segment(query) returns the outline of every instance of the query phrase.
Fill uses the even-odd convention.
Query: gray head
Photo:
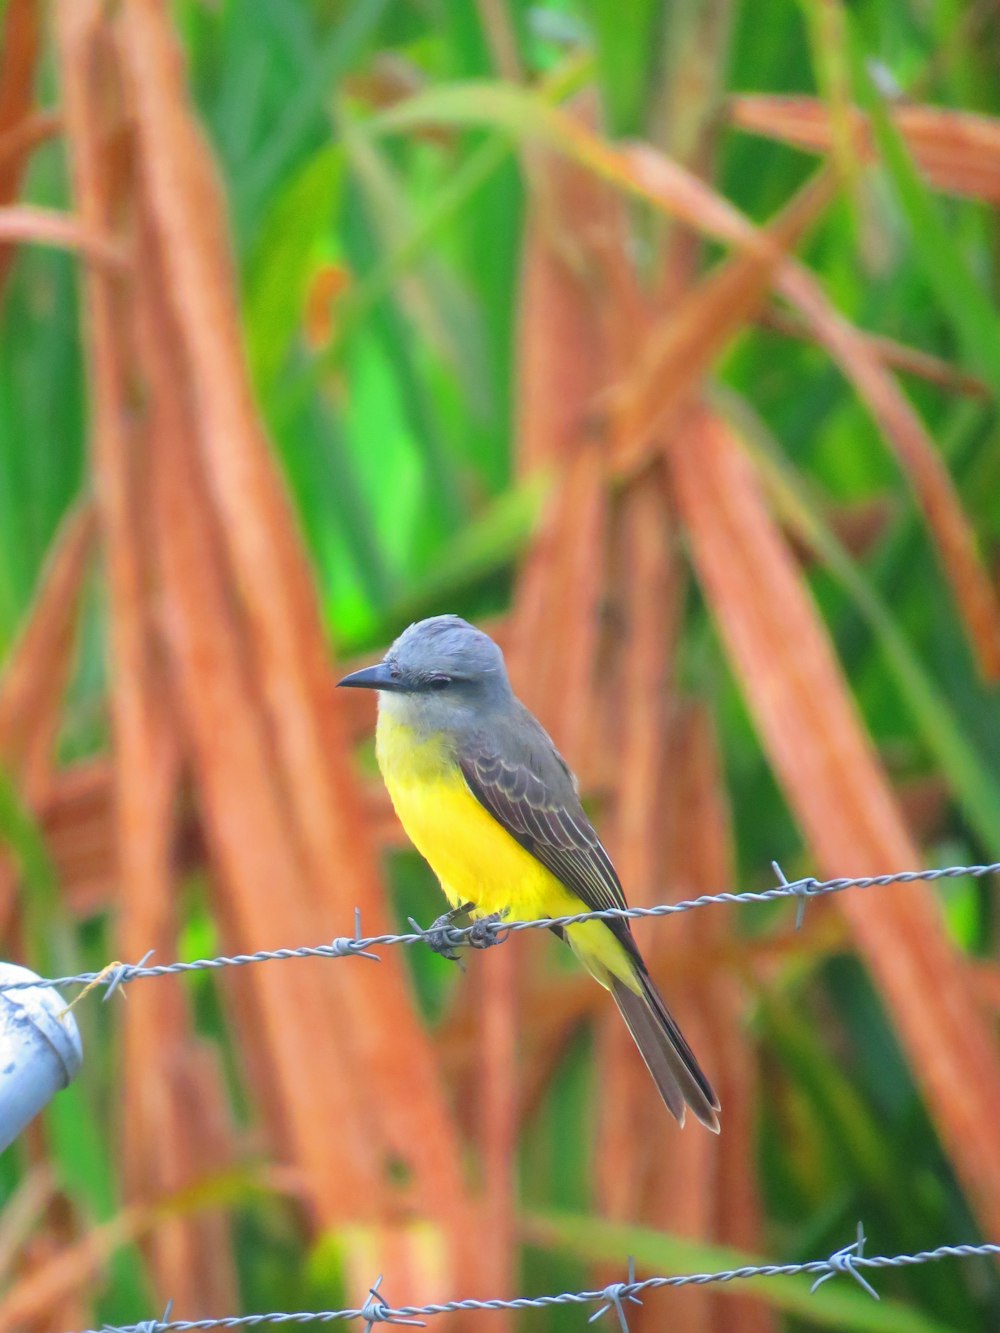
[[[501,650],[490,637],[456,615],[442,615],[411,624],[395,641],[381,663],[348,675],[338,685],[378,690],[380,707],[410,724],[446,728],[481,719],[488,710],[507,706],[513,698]]]

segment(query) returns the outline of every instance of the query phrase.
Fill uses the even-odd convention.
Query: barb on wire
[[[419,1319],[401,1317],[389,1304],[379,1291],[384,1276],[380,1274],[370,1289],[368,1297],[359,1314],[366,1321],[366,1333],[370,1333],[375,1324],[384,1323],[414,1327],[425,1327],[425,1322]]]
[[[641,1306],[643,1301],[635,1294],[634,1289],[636,1285],[635,1262],[633,1255],[628,1257],[627,1282],[610,1284],[604,1290],[605,1302],[587,1321],[592,1324],[613,1309],[617,1315],[621,1333],[630,1333],[624,1302]]]
[[[364,957],[376,962],[381,962],[380,956],[366,949],[366,942],[361,935],[361,911],[360,907],[355,907],[355,932],[353,937],[336,937],[329,946],[333,956],[341,957],[350,956]]]
[[[461,1299],[418,1306],[390,1306],[380,1292],[381,1277],[375,1282],[363,1307],[317,1311],[271,1312],[190,1320],[169,1320],[169,1308],[163,1320],[113,1327],[105,1325],[101,1333],[190,1333],[284,1325],[362,1321],[369,1332],[378,1323],[419,1326],[429,1317],[456,1312],[535,1309],[564,1305],[600,1305],[595,1318],[614,1308],[624,1333],[628,1333],[624,1302],[639,1304],[640,1292],[749,1279],[807,1275],[815,1277],[813,1292],[825,1279],[847,1273],[877,1300],[877,1294],[859,1271],[916,1266],[945,1259],[1000,1255],[1000,1243],[946,1245],[910,1254],[864,1257],[864,1232],[859,1228],[858,1239],[826,1258],[797,1263],[747,1266],[714,1272],[635,1279],[634,1263],[629,1260],[628,1281],[599,1289],[503,1299]]]
[[[812,1284],[811,1291],[815,1292],[822,1284],[838,1273],[847,1273],[876,1301],[880,1300],[879,1294],[855,1267],[856,1260],[863,1258],[864,1243],[866,1239],[862,1222],[858,1220],[857,1233],[855,1241],[835,1252],[829,1257],[830,1270],[820,1275]]]
[[[807,900],[810,892],[810,886],[816,884],[816,880],[805,880],[797,881],[794,886],[788,881],[780,865],[776,860],[772,860],[771,865],[780,885],[788,889],[795,888],[797,900],[796,913],[794,927],[796,931],[801,930],[804,919]]]
[[[151,948],[142,957],[137,964],[116,963],[112,965],[110,969],[105,969],[107,974],[97,980],[103,980],[105,991],[101,1001],[106,1003],[117,990],[125,998],[125,985],[135,974],[141,970],[155,951]]]
[[[61,1011],[58,1016],[61,1020],[68,1014],[94,989],[103,985],[105,989],[101,1002],[106,1002],[116,991],[125,999],[124,986],[137,968],[142,968],[155,951],[150,948],[136,964],[126,964],[118,960],[111,961],[85,985],[83,990],[69,1003]],[[27,982],[25,986],[43,984],[38,982]]]
[[[490,947],[523,930],[565,927],[593,920],[660,918],[711,906],[756,904],[788,898],[797,898],[801,910],[807,900],[848,890],[961,877],[980,878],[1000,873],[1000,862],[987,864],[929,869],[821,881],[808,877],[789,883],[777,863],[773,865],[780,884],[764,891],[722,892],[673,903],[648,907],[612,908],[561,916],[515,921],[485,917],[466,927],[446,927],[446,942],[451,946]],[[39,979],[6,983],[0,992],[33,987],[108,984],[109,993],[132,980],[291,959],[359,957],[379,961],[373,949],[384,946],[426,944],[435,927],[426,930],[417,926],[412,932],[365,937],[360,934],[360,917],[356,908],[355,936],[339,937],[326,944],[258,951],[254,953],[146,966],[144,958],[139,964],[116,964],[102,970],[46,980]]]
[[[167,1301],[162,1318],[146,1320],[132,1326],[131,1333],[162,1333],[163,1328],[168,1328],[173,1305],[172,1299]],[[105,1324],[102,1328],[102,1333],[118,1333],[117,1329],[113,1326]]]

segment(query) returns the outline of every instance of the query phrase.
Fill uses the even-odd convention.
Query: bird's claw
[[[429,948],[447,960],[455,962],[461,961],[456,948],[465,942],[465,934],[455,927],[454,918],[448,913],[444,913],[435,920],[432,925],[422,932]]]
[[[411,923],[420,933],[430,949],[442,957],[454,962],[461,962],[457,949],[464,945],[477,949],[487,949],[500,942],[503,937],[499,930],[506,913],[498,912],[478,918],[467,928],[456,927],[456,920],[462,919],[450,911],[438,917],[429,928],[423,929],[411,917]]]
[[[470,928],[465,938],[469,946],[476,949],[487,949],[501,942],[502,938],[500,928],[506,913],[502,912],[495,912],[476,919]]]

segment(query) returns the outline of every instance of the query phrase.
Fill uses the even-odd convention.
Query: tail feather
[[[610,989],[627,1026],[669,1111],[683,1126],[686,1106],[690,1107],[697,1119],[716,1134],[720,1129],[717,1113],[721,1108],[717,1097],[676,1023],[644,968],[637,967],[634,973],[642,989],[637,992],[617,978],[610,978]]]

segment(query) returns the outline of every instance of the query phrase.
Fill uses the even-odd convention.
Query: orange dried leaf
[[[51,764],[60,703],[70,669],[80,593],[95,532],[94,514],[90,502],[85,500],[71,508],[61,525],[27,621],[0,675],[0,761],[9,775],[25,783],[30,800],[42,798]]]
[[[695,566],[779,781],[814,851],[821,873],[831,875],[880,873],[921,863],[918,849],[913,845],[792,555],[765,507],[753,469],[730,428],[703,409],[687,423],[684,438],[672,441],[668,454],[680,510],[689,534]],[[1000,1144],[992,1131],[992,1109],[1000,1103],[1000,1057],[980,1012],[968,973],[948,939],[931,890],[921,885],[869,894],[843,895],[838,904],[879,986],[940,1133],[972,1205],[987,1233],[1000,1229]]]
[[[890,107],[891,119],[930,184],[940,190],[996,204],[1000,203],[1000,120],[949,108],[906,104]],[[832,149],[833,134],[826,104],[813,98],[753,95],[736,97],[729,104],[732,123],[738,128],[824,154]],[[873,158],[876,152],[867,118],[860,110],[852,109],[851,123],[856,149]]]
[[[31,1327],[35,1321],[43,1321],[43,1327],[52,1328],[52,1321],[44,1317],[81,1294],[84,1288],[91,1285],[109,1259],[121,1248],[145,1236],[173,1218],[210,1208],[229,1192],[240,1189],[242,1182],[235,1177],[226,1178],[216,1172],[203,1176],[190,1187],[148,1205],[124,1208],[110,1220],[93,1228],[72,1244],[60,1246],[53,1255],[17,1281],[0,1298],[0,1329],[19,1330]]]
[[[1000,1012],[1000,967],[994,962],[976,962],[973,966],[973,980],[979,995],[985,1007]]]
[[[481,1222],[490,1238],[479,1276],[483,1285],[503,1296],[513,1296],[518,1272],[517,1187],[519,1078],[517,997],[520,988],[521,956],[514,950],[499,947],[478,961],[476,982],[479,998],[479,1025],[477,1042],[478,1130],[485,1197]],[[505,1312],[501,1327],[513,1328],[512,1312]]]
[[[609,370],[602,334],[601,293],[595,282],[593,244],[585,249],[585,242],[609,231],[608,209],[615,202],[611,193],[588,173],[554,155],[539,155],[534,164],[539,185],[527,223],[518,293],[518,325],[517,462],[522,475],[564,462],[573,446],[588,435],[596,392],[608,381]]]
[[[179,778],[178,733],[162,668],[147,589],[153,585],[151,507],[139,489],[139,478],[148,474],[148,436],[125,426],[131,412],[125,384],[133,375],[134,342],[127,337],[120,292],[97,272],[88,279],[90,331],[99,391],[95,396],[93,468],[98,481],[109,589],[115,782],[113,846],[125,892],[118,912],[119,955],[135,958],[154,948],[164,958],[177,953],[173,853],[174,816]],[[230,1157],[227,1144],[206,1132],[211,1106],[221,1098],[221,1085],[189,1087],[198,1054],[192,1048],[193,1025],[185,991],[175,988],[161,995],[142,994],[125,1010],[122,1148],[125,1192],[132,1202],[143,1204],[189,1185]],[[107,60],[102,12],[83,0],[72,16],[63,14],[60,29],[69,138],[85,225],[99,227],[103,219],[120,213],[118,193],[127,178],[106,172],[102,149],[116,127],[107,120],[107,89],[116,75]],[[227,1225],[222,1218],[177,1217],[167,1222],[150,1241],[151,1269],[159,1291],[169,1293],[187,1313],[226,1313],[235,1298],[234,1262]],[[195,1123],[189,1112],[194,1103],[206,1110]],[[206,1270],[203,1258],[211,1242],[212,1262]]]
[[[953,391],[977,398],[988,398],[992,392],[984,381],[931,354],[884,336],[865,331],[864,335],[869,351],[875,353],[885,368],[901,371]],[[812,335],[802,319],[786,309],[774,307],[760,313],[756,318],[757,325],[795,338],[810,339]]]
[[[0,1283],[8,1284],[11,1271],[15,1264],[22,1246],[32,1238],[43,1223],[46,1212],[57,1196],[58,1185],[54,1168],[51,1163],[40,1163],[32,1166],[6,1197],[0,1217]]]
[[[816,338],[850,379],[900,461],[920,504],[946,574],[950,582],[982,675],[989,680],[1000,680],[1000,604],[977,548],[976,537],[965,514],[951,477],[915,409],[869,347],[867,337],[829,305],[816,278],[804,267],[797,266],[785,270],[778,287],[810,324]]]
[[[334,334],[333,307],[349,288],[351,280],[349,272],[342,265],[326,264],[317,270],[309,282],[305,298],[304,327],[306,341],[311,351],[317,351],[329,344]]]
[[[601,628],[601,607],[604,588],[603,552],[608,505],[606,467],[603,451],[591,440],[572,455],[559,484],[553,485],[549,508],[519,578],[505,649],[515,687],[531,708],[544,719],[555,740],[582,777],[586,775],[591,758],[586,747],[591,737],[589,719],[596,680],[595,667]]]
[[[614,630],[613,649],[603,667],[608,686],[602,693],[606,735],[612,746],[615,779],[606,839],[630,903],[643,906],[658,900],[663,891],[663,802],[665,791],[672,661],[682,604],[682,586],[671,534],[671,520],[659,476],[654,469],[625,489],[614,513],[613,578],[610,588]],[[653,1085],[615,1009],[609,1004],[603,1008],[598,1060],[602,1071],[596,1182],[603,1211],[612,1218],[631,1219],[638,1217],[651,1167],[648,1144],[659,1141],[664,1112]],[[649,933],[640,930],[640,942],[644,947]]]
[[[698,389],[705,373],[730,341],[766,299],[778,268],[833,198],[837,182],[825,172],[809,181],[759,235],[761,243],[732,257],[682,297],[643,340],[638,366],[614,396],[617,466],[624,472],[634,467],[649,447],[654,433],[671,413]]]
[[[127,263],[125,252],[109,238],[89,228],[78,219],[58,211],[30,205],[13,205],[0,209],[0,242],[27,241],[77,251],[86,259],[112,269],[122,269]]]
[[[369,930],[386,916],[359,790],[341,737],[314,590],[276,467],[257,420],[242,359],[219,199],[206,149],[189,115],[173,41],[160,7],[138,0],[126,7],[124,29],[144,168],[142,293],[143,359],[152,387],[154,445],[151,496],[172,666],[193,749],[208,842],[220,870],[222,930],[246,949],[273,942],[275,929],[288,938],[324,938],[351,914],[344,900],[361,904]],[[310,1184],[321,1219],[384,1220],[398,1191],[383,1168],[388,1160],[408,1165],[407,1203],[442,1225],[448,1242],[429,1247],[408,1228],[399,1233],[402,1266],[394,1281],[415,1298],[438,1292],[459,1270],[474,1271],[474,1228],[463,1188],[460,1153],[427,1042],[410,1001],[400,960],[389,958],[377,973],[303,965],[292,974],[228,979],[251,1072],[273,1122]],[[330,1081],[315,1051],[334,1051],[346,1077]],[[394,1057],[401,1042],[409,1049],[405,1070]],[[351,1024],[329,1022],[336,1013],[352,1014]]]
[[[676,938],[670,925],[661,934],[663,955],[689,959],[680,1000],[685,1028],[708,1071],[723,1105],[723,1131],[700,1162],[686,1159],[687,1143],[664,1155],[654,1170],[649,1221],[674,1230],[673,1202],[700,1183],[708,1204],[693,1204],[686,1217],[685,1234],[699,1234],[721,1243],[759,1249],[764,1226],[754,1173],[745,1169],[755,1152],[758,1086],[755,1049],[747,1029],[747,1001],[737,974],[745,962],[746,943],[732,915],[695,912],[675,923],[681,928]],[[675,898],[694,897],[735,881],[735,859],[729,805],[712,719],[704,705],[687,704],[675,719],[669,763],[670,780],[664,865]],[[742,1298],[737,1325],[754,1333],[775,1328],[775,1313],[759,1300]],[[716,1292],[710,1306],[713,1328],[725,1328],[733,1316]],[[694,1006],[693,1022],[687,1011]]]
[[[8,0],[3,17],[3,29],[0,38],[0,139],[12,134],[16,142],[20,128],[31,115],[36,68],[41,50],[41,7],[37,0]],[[8,151],[0,161],[0,206],[8,204],[17,197],[30,152],[31,142],[22,138],[13,151]],[[13,247],[4,244],[0,249],[0,293],[3,287],[13,256]]]
[[[870,348],[866,336],[830,305],[818,281],[807,267],[787,258],[776,266],[775,287],[799,310],[816,339],[838,363],[900,459],[922,507],[961,612],[980,671],[988,680],[1000,679],[1000,606],[976,547],[975,539],[950,477],[919,416]],[[701,228],[740,247],[767,252],[771,244],[736,209],[647,145],[633,145],[622,152],[623,161],[608,161],[614,151],[599,142],[587,147],[604,172],[615,170],[624,187],[642,193],[650,202],[674,215],[690,195],[699,197],[703,207]]]
[[[666,791],[665,753],[673,704],[674,660],[683,614],[685,576],[678,557],[676,520],[666,501],[657,470],[628,486],[619,497],[613,516],[615,535],[613,559],[614,579],[610,601],[614,608],[615,644],[619,660],[614,669],[615,689],[605,706],[613,713],[617,744],[616,772],[619,776],[614,795],[614,815],[609,835],[611,849],[632,901],[648,905],[661,900],[663,888],[663,816],[658,797]]]
[[[63,769],[53,776],[38,811],[45,839],[70,912],[76,915],[90,915],[108,907],[118,884],[118,869],[111,764],[104,758],[79,763]]]
[[[93,1228],[80,1240],[68,1246],[62,1246],[48,1259],[18,1279],[0,1298],[0,1328],[12,1330],[26,1329],[49,1316],[44,1326],[51,1327],[51,1314],[94,1281],[109,1256],[153,1227],[157,1219],[156,1209],[126,1208],[111,1221]]]
[[[217,869],[224,937],[241,950],[265,947],[279,936],[304,939],[322,937],[321,919],[309,900],[309,890],[273,764],[261,700],[249,669],[245,627],[240,622],[223,555],[218,524],[195,454],[196,415],[177,360],[177,330],[164,305],[158,253],[147,231],[142,250],[141,354],[152,393],[150,502],[153,509],[155,551],[163,593],[168,660],[191,745],[207,840]],[[338,1038],[328,1030],[328,1016],[341,1002],[334,973],[305,965],[290,976],[255,968],[247,978],[233,978],[227,989],[238,996],[246,1051],[274,1131],[286,1141],[291,1158],[305,1169],[315,1191],[313,1203],[321,1220],[341,1219],[348,1199],[352,1215],[373,1219],[380,1204],[380,1180],[373,1143],[363,1132],[350,1090],[339,1080],[329,1080],[310,1054]],[[339,1143],[324,1130],[337,1122]]]
[[[62,129],[62,119],[58,112],[50,111],[38,111],[24,117],[21,121],[0,133],[0,170],[17,160],[37,146],[55,137]]]
[[[233,1126],[216,1049],[192,1037],[190,1016],[182,1011],[176,1031],[164,1030],[162,1000],[160,1010],[134,1026],[145,1029],[145,1040],[155,1044],[133,1071],[136,1084],[145,1073],[147,1090],[161,1089],[155,1116],[147,1114],[133,1137],[147,1175],[141,1179],[143,1201],[181,1193],[211,1174],[232,1166],[235,1156]],[[238,1307],[238,1286],[231,1229],[224,1209],[207,1209],[166,1218],[150,1237],[148,1246],[158,1298],[171,1300],[174,1318],[224,1317]],[[140,1144],[140,1130],[149,1136]],[[191,1107],[198,1107],[197,1117],[192,1116]]]
[[[179,49],[164,9],[152,0],[127,0],[122,15],[123,47],[149,204],[149,218],[162,261],[162,286],[175,330],[177,367],[197,398],[195,471],[203,473],[219,510],[211,521],[240,589],[254,589],[241,603],[246,638],[232,667],[256,678],[267,734],[256,742],[267,746],[252,763],[266,762],[269,782],[280,783],[299,862],[295,877],[316,907],[343,923],[360,906],[368,929],[380,930],[389,922],[371,837],[362,820],[361,797],[340,727],[339,704],[333,696],[324,635],[311,576],[286,495],[254,405],[243,357],[223,205],[214,166],[189,106]],[[378,970],[340,969],[333,984],[342,1008],[355,1016],[342,1038],[354,1050],[359,1082],[368,1086],[363,1109],[369,1136],[376,1125],[392,1153],[411,1164],[431,1214],[450,1220],[457,1240],[469,1243],[459,1168],[460,1154],[427,1038],[415,1016],[401,962],[392,957]],[[410,1052],[405,1071],[394,1057],[402,1041]],[[182,478],[171,479],[172,504],[180,504]],[[269,877],[271,884],[287,882],[288,874]]]

